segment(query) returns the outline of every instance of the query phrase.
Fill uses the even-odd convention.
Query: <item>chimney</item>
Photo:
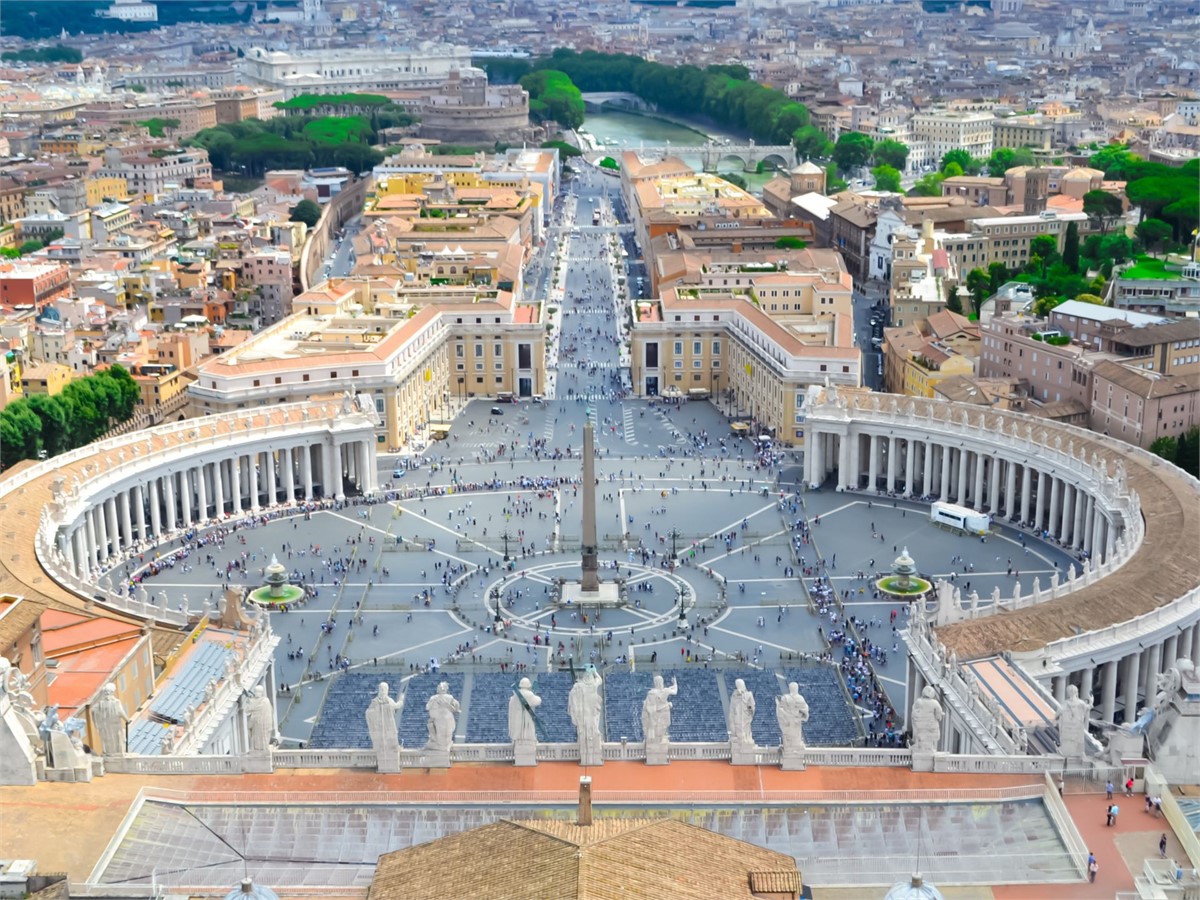
[[[592,780],[590,776],[581,776],[580,781],[577,825],[585,827],[592,825],[592,805],[591,788]]]

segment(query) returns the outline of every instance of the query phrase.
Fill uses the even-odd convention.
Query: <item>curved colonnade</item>
[[[1008,653],[1063,700],[1071,683],[1087,698],[1097,697],[1101,720],[1113,723],[1119,695],[1126,710],[1137,710],[1140,697],[1154,696],[1155,678],[1182,656],[1200,662],[1200,555],[1194,537],[1200,529],[1200,481],[1141,449],[1081,429],[1023,414],[961,404],[892,395],[848,393],[828,388],[814,391],[806,408],[805,482],[814,489],[832,479],[836,489],[957,502],[1038,537],[1044,534],[1084,558],[1075,577],[979,608],[950,602],[944,589],[934,618],[938,640],[963,661]]]
[[[184,625],[187,612],[157,604],[141,590],[133,597],[100,573],[129,558],[203,524],[257,514],[266,509],[324,499],[341,499],[347,484],[365,493],[376,489],[376,412],[369,396],[293,404],[179,421],[97,443],[22,469],[0,482],[0,509],[14,513],[18,529],[5,535],[14,542],[4,553],[0,584],[5,590],[77,609],[96,601],[114,611],[166,625]]]

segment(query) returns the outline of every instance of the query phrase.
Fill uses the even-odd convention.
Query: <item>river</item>
[[[635,149],[639,146],[662,146],[669,144],[680,149],[674,155],[699,171],[702,165],[699,148],[708,138],[725,139],[740,144],[744,140],[730,133],[709,127],[702,130],[663,119],[617,111],[607,111],[600,113],[589,113],[579,131],[589,133],[601,146],[617,151],[624,149]],[[720,162],[718,169],[720,173],[735,173],[745,178],[753,193],[761,194],[761,187],[775,175],[770,171],[759,174],[742,171],[742,167],[732,159]]]

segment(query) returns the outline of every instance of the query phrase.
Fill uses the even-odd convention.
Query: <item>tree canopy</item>
[[[901,192],[901,173],[895,168],[888,165],[879,165],[871,170],[876,189],[882,191]]]
[[[355,172],[368,170],[383,160],[383,154],[370,146],[380,128],[396,122],[407,123],[412,118],[398,108],[385,107],[372,111],[371,116],[287,116],[264,121],[252,118],[240,122],[223,124],[201,130],[187,143],[205,148],[214,167],[225,172],[242,170],[251,175],[261,175],[271,168],[310,168],[316,166],[341,166]]]
[[[526,74],[519,82],[530,95],[529,105],[531,118],[537,121],[554,120],[565,128],[575,129],[583,124],[585,111],[581,92],[566,73],[552,69],[544,69]]]
[[[321,206],[309,199],[305,199],[298,202],[291,212],[290,221],[301,222],[305,224],[310,229],[316,226],[320,219],[322,214]]]
[[[905,170],[909,153],[909,147],[902,142],[889,138],[875,143],[872,150],[873,161],[880,166],[888,166],[901,172]]]
[[[1010,169],[1023,166],[1035,166],[1035,160],[1031,151],[1027,148],[996,148],[987,161],[987,166],[990,176],[995,177],[1001,176]]]
[[[94,441],[116,424],[131,418],[141,391],[127,370],[117,364],[94,375],[80,378],[67,384],[61,393],[55,396],[33,395],[16,399],[0,410],[0,460],[6,468],[24,459],[35,459],[41,450],[52,456]]]
[[[841,170],[846,171],[866,165],[870,160],[874,144],[873,139],[868,135],[858,132],[846,132],[839,136],[832,153],[833,158]]]

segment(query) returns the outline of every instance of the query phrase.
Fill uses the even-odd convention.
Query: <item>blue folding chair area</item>
[[[714,670],[694,670],[665,670],[661,673],[667,687],[677,678],[679,691],[671,700],[673,704],[669,739],[675,742],[728,741],[727,725]],[[605,706],[608,740],[618,740],[623,736],[632,741],[642,741],[641,712],[645,696],[652,685],[653,673],[615,673],[608,676],[605,683]]]
[[[507,723],[508,702],[514,686],[523,675],[514,673],[476,673],[473,678],[466,737],[467,743],[509,743]],[[533,678],[532,672],[528,677]]]
[[[207,686],[226,675],[226,661],[233,651],[216,641],[205,641],[200,645],[167,687],[151,706],[151,713],[173,723],[182,723],[188,709],[196,710],[203,702]]]
[[[836,670],[830,666],[812,666],[799,669],[786,669],[783,674],[786,682],[797,682],[801,693],[807,701],[810,717],[804,728],[804,737],[807,744],[814,746],[850,746],[860,742],[863,736],[863,727],[856,711],[852,706]]]
[[[438,684],[443,681],[447,683],[450,694],[461,702],[463,697],[464,676],[459,673],[428,673],[415,676],[409,680],[404,690],[405,704],[399,718],[399,735],[402,746],[409,748],[419,748],[424,746],[428,738],[426,703],[436,691]]]
[[[163,737],[168,733],[167,728],[163,723],[149,719],[142,719],[130,724],[128,732],[127,749],[129,753],[141,755],[161,755]]]
[[[403,684],[402,680],[407,674],[400,671],[382,672],[377,670],[369,673],[359,672],[348,672],[334,677],[318,719],[314,726],[307,747],[314,749],[370,749],[371,745],[365,717],[366,709],[376,694],[380,681],[390,684],[392,698],[396,697]]]
[[[778,746],[782,740],[776,717],[775,700],[781,693],[782,683],[774,671],[746,670],[724,672],[723,676],[728,696],[732,696],[737,678],[744,680],[747,690],[755,697],[756,709],[752,724],[752,735],[757,746]]]

